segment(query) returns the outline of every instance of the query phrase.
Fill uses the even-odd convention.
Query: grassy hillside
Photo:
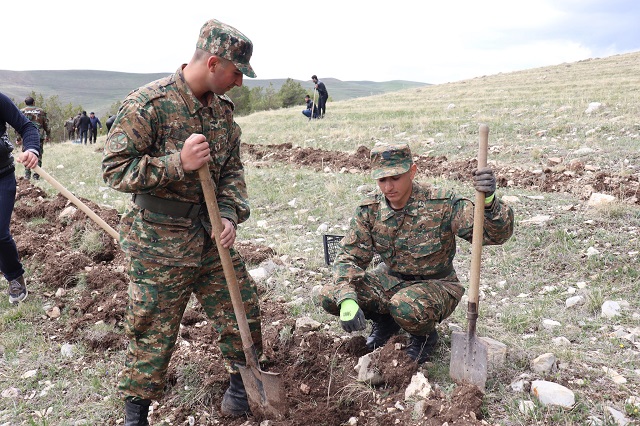
[[[289,151],[304,147],[353,153],[361,146],[372,147],[378,141],[406,141],[415,153],[450,165],[442,174],[420,169],[417,180],[446,187],[462,195],[473,196],[470,180],[454,162],[470,162],[477,154],[479,122],[489,124],[489,162],[500,172],[497,196],[508,200],[515,212],[516,232],[505,245],[483,248],[478,334],[507,344],[507,362],[491,373],[481,411],[489,425],[595,425],[638,424],[640,413],[640,349],[640,205],[640,52],[430,86],[413,88],[362,98],[329,102],[325,119],[308,121],[297,107],[239,117],[245,144],[267,145],[290,143]],[[0,297],[0,390],[12,390],[0,399],[0,424],[119,424],[124,416],[115,388],[124,357],[122,347],[94,350],[87,339],[96,336],[122,336],[122,323],[96,321],[102,311],[121,313],[126,301],[87,285],[88,271],[69,278],[61,297],[41,277],[61,257],[79,256],[81,245],[53,254],[47,266],[29,250],[24,257],[32,293],[17,309]],[[307,315],[319,322],[329,344],[347,335],[311,298],[315,287],[332,281],[332,273],[323,262],[321,233],[343,234],[361,194],[357,188],[373,184],[369,174],[324,166],[318,168],[275,162],[268,156],[243,156],[252,211],[251,218],[238,227],[238,239],[271,247],[284,265],[260,285],[263,305],[285,312],[288,321]],[[186,337],[181,337],[172,367],[173,379],[152,420],[172,419],[172,424],[186,424],[185,416],[194,416],[197,424],[258,425],[250,420],[231,423],[216,416],[222,390],[205,385],[220,363],[206,345],[195,340],[196,329],[185,323]],[[42,167],[75,194],[122,212],[129,197],[105,187],[100,170],[102,136],[97,146],[53,145],[46,150]],[[361,426],[386,424],[423,425],[428,423],[412,417],[415,401],[398,400],[390,390],[355,384],[344,388],[337,402],[326,388],[314,407],[319,413],[342,400]],[[456,386],[448,376],[451,331],[467,327],[464,301],[451,317],[438,326],[442,341],[433,360],[421,369],[443,398],[450,398]],[[575,406],[567,410],[541,404],[529,390],[532,381],[544,379],[565,386],[575,394]],[[636,195],[599,207],[588,204],[589,195],[606,187],[614,176],[623,176]],[[41,217],[24,223],[14,220],[11,227],[25,231],[17,242],[19,248],[46,245],[50,237],[36,234],[48,221]],[[460,241],[454,264],[461,282],[467,286],[471,245]],[[333,378],[353,377],[353,360],[336,352],[329,356]],[[74,356],[60,355],[71,323],[75,328],[84,314],[87,327],[73,334]],[[548,371],[535,371],[532,360],[549,352],[557,359]],[[108,302],[77,312],[80,294]],[[616,302],[620,315],[602,316],[603,303]],[[60,318],[52,319],[46,316],[53,305],[60,307]],[[626,416],[629,423],[613,421],[611,409]],[[552,177],[566,184],[561,191],[547,184]],[[43,180],[34,183],[53,195],[56,191]],[[294,331],[281,329],[280,338],[293,340]],[[301,371],[300,378],[323,373],[315,365],[312,373]],[[322,425],[347,424],[328,416]],[[188,347],[204,347],[199,356],[191,356]],[[286,369],[308,365],[302,357]],[[583,166],[575,171],[567,166],[575,160]],[[567,299],[580,295],[580,302],[570,306]],[[283,326],[265,319],[265,327]],[[396,415],[397,422],[376,419]],[[304,398],[296,387],[291,398]],[[439,404],[427,407],[437,414]]]
[[[83,106],[87,111],[94,110],[99,117],[103,117],[113,103],[121,100],[132,90],[149,82],[170,74],[170,72],[164,73],[142,74],[104,71],[84,70],[38,71],[14,71],[0,70],[0,91],[17,101],[22,101],[27,94],[35,91],[48,97],[57,95],[63,104],[71,103]],[[333,100],[341,100],[394,91],[404,88],[423,86],[427,83],[403,81],[375,82],[366,81],[350,82],[330,78],[323,79]],[[265,88],[272,84],[277,92],[287,79],[264,80],[245,78],[243,83],[249,88],[260,86]],[[312,81],[298,81],[311,93],[313,89]]]

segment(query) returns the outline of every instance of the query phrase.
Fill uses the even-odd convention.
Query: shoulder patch
[[[366,206],[374,204],[380,204],[380,200],[375,193],[370,195],[368,195],[359,202],[359,206]]]
[[[117,132],[109,137],[108,148],[110,152],[121,152],[127,147],[128,143],[128,139],[127,135],[123,132]]]

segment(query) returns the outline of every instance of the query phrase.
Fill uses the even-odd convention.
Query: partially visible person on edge
[[[15,201],[17,183],[16,183],[14,159],[12,152],[14,148],[8,137],[7,124],[14,128],[22,139],[23,151],[20,155],[18,161],[24,165],[26,169],[31,169],[38,164],[41,142],[38,130],[34,123],[27,119],[13,102],[5,95],[0,92],[0,270],[9,284],[8,294],[10,303],[17,304],[25,299],[28,293],[24,276],[25,272],[20,261],[19,254],[15,243],[10,232],[10,223]]]
[[[38,166],[42,166],[42,160],[45,142],[50,140],[50,132],[49,121],[46,113],[42,108],[35,106],[35,100],[30,96],[25,99],[26,106],[21,110],[22,114],[34,124],[38,130],[40,141],[40,146],[38,162]],[[25,179],[31,179],[31,168],[25,168]],[[33,176],[35,180],[39,180],[39,175],[35,172]]]
[[[84,139],[84,144],[87,144],[88,133],[91,126],[91,119],[87,116],[86,111],[82,111],[82,113],[78,121],[77,127],[79,135],[79,140],[82,145]]]
[[[317,107],[311,99],[309,95],[305,95],[305,99],[306,109],[302,110],[303,114],[310,119],[312,118],[312,109],[313,111],[313,119],[318,118],[318,109]]]
[[[323,119],[326,111],[326,103],[328,99],[328,92],[324,83],[318,79],[317,75],[313,75],[312,80],[315,84],[314,88],[318,91],[319,97],[318,101],[319,117]]]
[[[250,62],[253,48],[252,42],[235,28],[213,19],[201,27],[195,51],[188,64],[180,66],[175,74],[148,84],[130,93],[121,106],[105,143],[102,165],[104,180],[114,189],[133,194],[131,207],[121,220],[120,233],[121,245],[127,256],[130,276],[129,300],[125,321],[129,346],[119,385],[120,394],[125,401],[125,426],[146,425],[150,402],[161,398],[165,384],[167,370],[176,341],[182,317],[193,292],[215,328],[222,357],[230,375],[230,385],[223,395],[221,409],[222,415],[240,417],[250,412],[247,395],[237,366],[246,364],[242,343],[207,211],[197,169],[207,165],[214,180],[223,226],[219,242],[230,251],[245,307],[254,344],[259,357],[262,351],[261,320],[257,289],[238,253],[233,248],[236,236],[236,225],[249,219],[250,211],[240,151],[241,130],[233,118],[234,105],[225,93],[236,86],[242,86],[243,76],[256,77]]]
[[[90,112],[90,117],[89,115],[90,123],[90,127],[89,144],[94,143],[94,145],[97,141],[97,136],[98,128],[101,129],[102,125],[98,117],[95,116],[94,112]]]
[[[356,210],[334,262],[334,283],[325,286],[319,296],[322,307],[331,314],[339,316],[342,328],[348,332],[364,330],[367,318],[373,321],[372,331],[366,342],[369,351],[382,346],[401,329],[410,334],[405,354],[418,363],[426,362],[438,342],[437,324],[452,315],[464,292],[452,264],[456,250],[456,236],[471,242],[473,231],[474,204],[471,200],[459,197],[446,190],[414,182],[417,168],[413,161],[409,146],[405,144],[376,145],[371,151],[371,170],[379,190],[362,200]],[[476,190],[485,193],[483,245],[495,245],[505,243],[514,231],[514,212],[495,195],[496,181],[491,167],[474,170],[473,183]],[[373,270],[366,270],[376,252],[383,261]]]
[[[105,124],[107,128],[107,133],[109,132],[115,120],[116,116],[115,114],[109,117]]]

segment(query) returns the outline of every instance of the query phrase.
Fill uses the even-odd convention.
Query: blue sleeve
[[[40,138],[37,127],[22,114],[15,104],[5,95],[0,92],[0,120],[5,122],[12,126],[21,136],[23,141],[23,150],[27,150],[31,149],[36,151],[40,156]]]

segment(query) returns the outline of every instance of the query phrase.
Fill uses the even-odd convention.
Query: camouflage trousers
[[[384,264],[380,264],[377,268],[366,272],[363,280],[354,283],[357,296],[357,302],[368,319],[374,319],[380,314],[390,314],[399,326],[410,334],[424,336],[435,330],[436,325],[451,315],[454,311],[464,293],[464,289],[459,283],[455,274],[443,280],[411,281],[405,281],[388,274]],[[319,302],[324,309],[331,314],[338,315],[340,310],[333,296],[337,289],[334,283],[323,287],[319,295]]]
[[[122,398],[158,399],[162,396],[167,371],[177,338],[182,316],[193,292],[218,333],[218,343],[227,369],[232,372],[236,363],[246,363],[237,323],[220,260],[216,247],[209,239],[204,250],[199,267],[184,267],[168,266],[131,257],[129,261],[130,282],[128,292],[129,299],[125,319],[125,334],[129,339],[124,368],[120,375],[119,390]],[[262,351],[262,339],[259,304],[256,286],[239,255],[232,249],[231,254],[254,345],[259,357]]]

